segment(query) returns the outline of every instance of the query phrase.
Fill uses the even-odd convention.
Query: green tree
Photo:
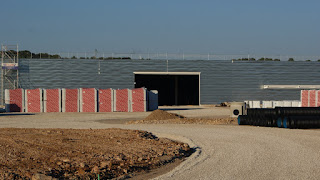
[[[294,59],[293,58],[289,58],[288,61],[294,61]]]

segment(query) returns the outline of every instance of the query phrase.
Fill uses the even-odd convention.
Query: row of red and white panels
[[[320,90],[301,90],[301,107],[320,107]]]
[[[158,108],[158,97],[157,92],[152,91],[148,91],[144,88],[128,89],[118,89],[120,90],[108,89],[83,88],[75,89],[43,89],[40,88],[36,89],[5,89],[5,97],[6,111],[9,112],[144,112],[150,110],[154,110]]]

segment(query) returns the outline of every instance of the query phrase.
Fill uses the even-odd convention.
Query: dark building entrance
[[[158,90],[158,102],[160,106],[165,105],[200,105],[200,72],[134,72],[135,84],[135,88],[145,87],[149,90]]]

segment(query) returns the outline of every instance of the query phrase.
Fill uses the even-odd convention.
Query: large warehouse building
[[[159,105],[185,105],[216,104],[227,101],[260,100],[300,100],[300,89],[262,89],[263,85],[318,85],[320,77],[320,62],[277,62],[257,61],[253,62],[243,61],[236,61],[194,60],[159,60],[106,60],[72,59],[21,59],[19,63],[19,78],[20,86],[25,89],[44,88],[82,88],[91,87],[103,89],[108,88],[120,89],[125,88],[145,87],[150,90],[158,90],[159,94]]]

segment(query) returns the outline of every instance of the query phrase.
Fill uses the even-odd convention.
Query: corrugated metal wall
[[[266,84],[304,84],[319,85],[320,73],[320,62],[252,62],[236,61],[233,63],[229,61],[203,60],[169,60],[168,67],[169,72],[201,72],[201,104],[214,104],[226,101],[259,100],[300,100],[300,90],[264,90],[260,89],[261,85]],[[106,60],[102,61],[96,60],[73,60],[69,59],[61,60],[56,60],[22,59],[20,62],[20,83],[23,88],[88,88],[92,87],[97,88],[113,88],[117,89],[134,87],[134,79],[133,72],[140,71],[151,71],[164,72],[168,69],[166,60]],[[100,75],[99,73],[99,62],[100,64]]]

